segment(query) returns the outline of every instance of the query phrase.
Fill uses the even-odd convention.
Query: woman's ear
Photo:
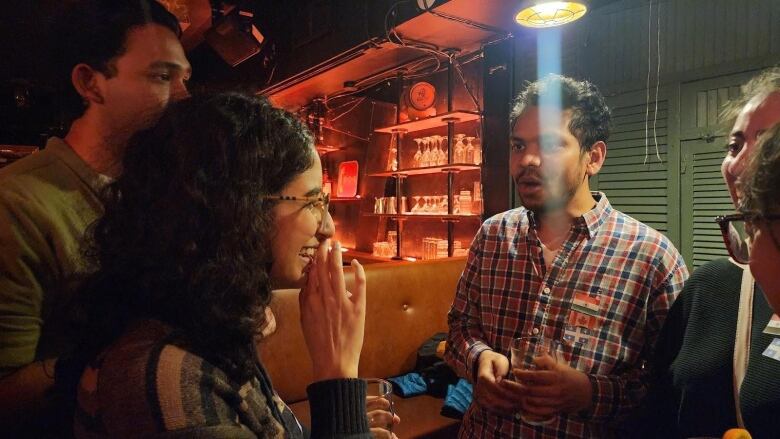
[[[586,153],[589,157],[589,160],[586,166],[586,172],[589,177],[595,175],[599,172],[603,165],[606,158],[606,145],[604,141],[599,141],[594,143],[590,150]]]
[[[92,103],[102,104],[104,101],[103,93],[100,87],[101,74],[88,65],[81,62],[73,68],[71,74],[71,80],[75,89],[88,106]]]

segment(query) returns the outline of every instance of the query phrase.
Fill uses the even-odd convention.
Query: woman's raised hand
[[[342,378],[356,378],[358,373],[358,364],[364,336],[366,293],[365,271],[356,259],[352,261],[355,276],[354,291],[350,292],[346,290],[342,263],[342,255],[340,243],[335,241],[331,249],[330,240],[326,240],[318,248],[314,264],[309,271],[306,285],[302,288],[299,298],[301,313],[301,324],[312,362],[315,381]]]

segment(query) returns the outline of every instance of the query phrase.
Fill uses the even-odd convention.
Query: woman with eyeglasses
[[[289,438],[307,434],[287,406],[278,398],[254,348],[255,337],[261,333],[272,288],[300,288],[301,322],[316,379],[309,387],[313,438],[370,438],[365,406],[365,382],[356,378],[363,338],[365,314],[365,276],[361,265],[354,260],[355,290],[346,291],[339,242],[330,243],[334,230],[326,195],[322,194],[322,168],[307,128],[291,114],[271,106],[265,99],[237,94],[191,97],[170,106],[156,126],[135,136],[124,159],[122,175],[106,189],[104,216],[93,226],[90,253],[100,267],[87,281],[80,297],[83,309],[82,341],[72,372],[78,387],[73,431],[78,438],[114,437]],[[290,364],[289,373],[299,373],[302,365]]]
[[[745,223],[746,232],[749,237],[749,256],[748,260],[751,272],[760,286],[775,314],[780,314],[780,123],[763,135],[739,185],[742,197],[742,203],[739,210]],[[780,345],[777,350],[780,359]],[[777,325],[780,329],[780,320]]]
[[[626,423],[625,437],[685,438],[694,437],[719,437],[732,428],[745,428],[756,438],[777,437],[780,425],[780,361],[765,354],[780,334],[772,322],[773,311],[761,290],[768,285],[754,283],[752,269],[755,264],[777,264],[777,260],[765,259],[749,252],[749,244],[741,215],[727,215],[717,218],[730,257],[707,262],[695,270],[670,310],[656,345],[651,366],[656,377],[642,405]],[[780,121],[780,69],[774,68],[764,72],[749,81],[742,89],[742,96],[733,102],[725,115],[735,115],[722,167],[723,176],[736,209],[743,205],[744,197],[737,180],[750,181],[756,171],[747,165],[755,153],[758,141],[762,134]],[[748,218],[758,218],[751,213]]]

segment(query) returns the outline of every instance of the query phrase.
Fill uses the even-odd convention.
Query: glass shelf
[[[385,262],[397,262],[397,260],[393,258],[384,257],[373,255],[372,253],[362,252],[350,249],[342,253],[343,266],[348,266],[351,262],[352,259],[357,259],[361,264],[365,264]]]
[[[332,152],[339,151],[343,148],[339,147],[336,147],[328,145],[316,145],[315,147],[319,155],[324,155]]]
[[[412,176],[410,175],[423,175],[441,173],[456,173],[464,171],[477,171],[481,169],[481,165],[465,164],[450,164],[452,165],[447,165],[428,167],[401,169],[394,171],[387,171],[367,174],[368,176],[375,177]]]
[[[328,200],[332,203],[335,202],[355,202],[360,201],[363,199],[362,198],[358,196],[356,197],[340,197],[342,198],[336,197],[332,197]]]
[[[455,221],[463,219],[481,219],[481,215],[474,214],[470,215],[457,215],[435,214],[389,214],[363,213],[364,216],[378,217],[391,218],[401,220],[413,219],[428,220]]]
[[[460,123],[478,120],[481,118],[481,113],[470,111],[454,111],[435,116],[381,128],[375,130],[375,132],[386,133],[390,134],[395,133],[403,133],[414,132],[444,126],[450,121]]]

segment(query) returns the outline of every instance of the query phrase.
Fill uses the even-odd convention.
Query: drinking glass
[[[447,214],[448,206],[448,197],[445,195],[443,195],[439,197],[438,210],[439,213],[445,215]]]
[[[426,167],[430,166],[432,160],[430,159],[432,158],[431,154],[430,145],[432,141],[431,137],[424,137],[423,139],[424,151],[422,155],[421,163],[421,167]]]
[[[474,151],[473,140],[476,138],[472,136],[465,137],[465,141],[466,139],[465,146],[465,163],[474,164]]]
[[[454,147],[454,155],[453,160],[454,158],[455,163],[461,164],[465,162],[465,146],[462,140],[465,138],[465,134],[456,134],[455,137],[456,143]]]
[[[393,133],[391,138],[391,142],[388,149],[388,157],[387,161],[386,170],[392,171],[396,171],[398,167],[397,156],[398,149],[397,146],[397,138],[398,134]]]
[[[421,196],[413,196],[415,203],[410,212],[412,214],[419,214],[421,209],[420,200]]]
[[[449,162],[448,154],[447,143],[448,136],[442,136],[441,139],[441,143],[442,149],[441,147],[442,155],[442,165],[447,165]]]
[[[440,166],[441,162],[441,156],[442,154],[440,149],[441,141],[442,136],[438,135],[431,136],[433,147],[431,157],[432,159],[430,165]]]
[[[393,428],[394,408],[392,394],[392,384],[384,379],[374,378],[369,378],[365,380],[367,385],[366,403],[368,420],[371,427],[377,427],[386,429],[387,431],[392,432]]]
[[[414,167],[421,167],[421,163],[422,155],[421,146],[422,138],[414,138],[416,139],[412,139],[417,143],[417,150],[413,157],[414,163]]]
[[[471,142],[474,148],[473,157],[473,164],[477,165],[481,165],[482,161],[482,154],[481,139],[477,138]]]
[[[534,360],[539,357],[546,354],[552,357],[557,363],[559,342],[549,337],[537,336],[527,336],[513,339],[510,346],[511,362],[512,369],[534,370],[538,368]],[[544,417],[522,414],[520,419],[530,425],[545,425],[555,421],[555,415]]]
[[[424,202],[424,204],[422,208],[422,212],[425,214],[430,214],[433,207],[430,200],[432,198],[429,196],[423,196]]]

